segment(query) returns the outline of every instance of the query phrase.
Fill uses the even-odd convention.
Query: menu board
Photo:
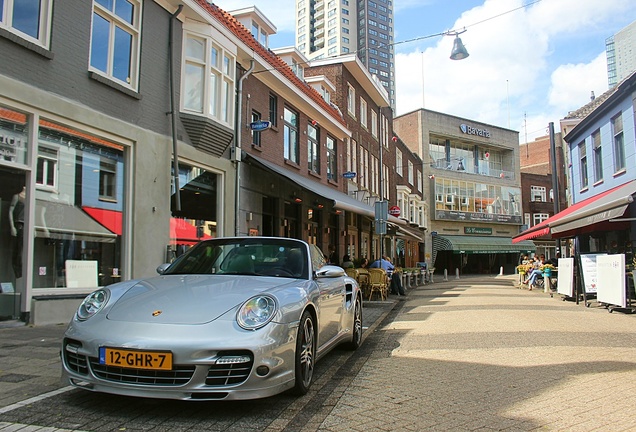
[[[627,307],[627,300],[625,286],[625,254],[612,254],[598,257],[597,262],[597,268],[600,275],[602,275],[598,282],[597,301],[603,303],[619,306],[625,308]]]
[[[573,279],[574,259],[571,257],[567,258],[558,258],[558,274],[557,278],[558,282],[557,287],[557,292],[562,295],[570,297],[574,297],[574,277]]]
[[[587,294],[596,294],[598,286],[597,269],[596,261],[598,256],[607,254],[603,253],[601,254],[581,254],[581,265],[583,280],[584,292]]]

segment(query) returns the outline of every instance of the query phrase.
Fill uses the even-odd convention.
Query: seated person
[[[345,269],[349,268],[353,268],[355,267],[353,262],[351,260],[349,255],[344,255],[343,260],[341,267]]]
[[[524,283],[527,283],[529,286],[529,290],[532,290],[535,283],[538,277],[542,276],[542,272],[541,267],[545,262],[545,255],[540,255],[539,259],[535,261],[533,270],[530,273],[528,277]]]

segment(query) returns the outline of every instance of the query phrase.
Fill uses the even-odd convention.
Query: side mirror
[[[166,263],[162,264],[156,268],[156,272],[161,275],[163,274],[170,265],[170,263]]]
[[[341,277],[345,276],[345,270],[339,266],[331,265],[326,265],[318,269],[315,273],[317,278],[332,278]]]

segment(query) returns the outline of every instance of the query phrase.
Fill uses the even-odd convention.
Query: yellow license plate
[[[101,347],[99,359],[100,364],[129,368],[157,370],[168,370],[172,369],[172,352],[167,352],[128,350]]]

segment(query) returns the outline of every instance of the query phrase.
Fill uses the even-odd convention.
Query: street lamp
[[[460,32],[449,32],[445,34],[450,35],[454,35],[455,37],[453,48],[451,52],[450,59],[455,60],[461,60],[467,58],[469,55],[459,36],[459,34],[463,33],[467,30],[464,30]]]

